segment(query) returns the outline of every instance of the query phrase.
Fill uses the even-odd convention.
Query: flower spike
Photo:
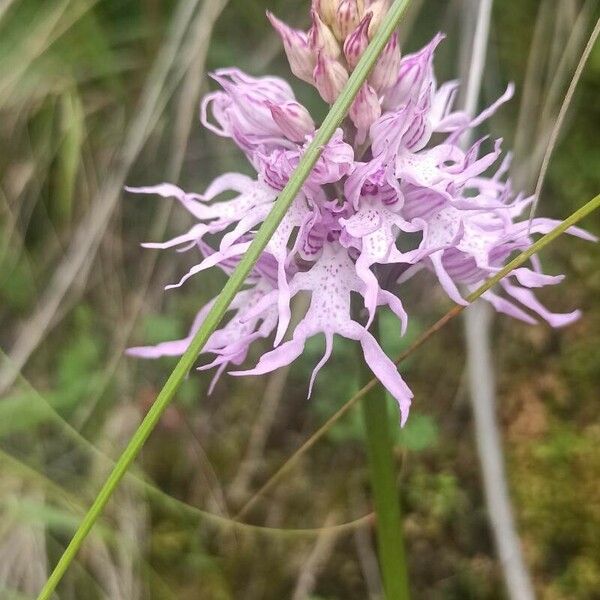
[[[398,336],[406,331],[408,317],[401,300],[403,288],[419,273],[429,272],[452,301],[465,305],[468,294],[500,270],[513,254],[530,246],[534,236],[549,232],[558,222],[540,216],[529,222],[522,215],[533,199],[514,193],[507,175],[511,155],[500,161],[501,141],[483,137],[464,150],[459,141],[493,114],[513,93],[512,83],[498,99],[476,116],[453,108],[459,81],[437,84],[433,65],[435,52],[444,35],[438,34],[421,51],[401,57],[397,34],[393,35],[355,98],[343,127],[334,133],[268,244],[252,273],[230,307],[231,319],[212,334],[202,353],[210,356],[199,368],[216,370],[210,390],[226,369],[236,376],[265,374],[294,361],[303,351],[309,337],[324,336],[325,350],[307,385],[309,397],[318,373],[331,357],[335,335],[359,342],[365,361],[398,403],[401,424],[406,423],[413,394],[368,329],[378,311],[385,306],[399,319]],[[131,192],[175,198],[196,221],[189,230],[166,241],[143,244],[149,248],[199,252],[199,261],[171,289],[215,266],[229,273],[240,260],[316,133],[316,126],[307,109],[297,102],[288,83],[277,77],[254,77],[234,68],[216,70],[212,77],[222,89],[209,93],[201,103],[201,122],[216,135],[231,138],[246,156],[257,176],[229,173],[217,177],[202,194],[191,194],[168,182],[151,187],[129,188]],[[308,34],[289,27],[269,13],[268,17],[281,37],[293,73],[316,87],[325,102],[334,103],[388,8],[388,0],[313,0],[312,26]],[[533,290],[562,282],[564,276],[543,274],[539,259],[535,256],[481,296],[498,311],[529,324],[541,319],[554,327],[565,327],[581,316],[578,310],[562,313],[551,312],[536,297]],[[187,337],[152,347],[133,347],[128,354],[146,358],[183,354],[215,300],[200,309]],[[311,294],[308,313],[290,331],[292,299],[302,292]],[[243,368],[251,345],[259,341],[266,347],[254,368]],[[352,294],[361,297],[365,310],[355,314],[351,309]],[[594,236],[574,226],[567,233],[594,242]]]

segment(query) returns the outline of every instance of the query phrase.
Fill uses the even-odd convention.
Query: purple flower
[[[336,131],[270,241],[247,282],[230,307],[230,319],[210,337],[202,353],[212,357],[200,369],[218,368],[210,389],[228,366],[242,367],[253,341],[272,339],[272,349],[263,353],[254,369],[232,371],[234,375],[260,375],[292,362],[301,355],[308,339],[318,334],[325,337],[325,354],[314,369],[309,385],[309,396],[316,376],[331,355],[335,334],[360,343],[366,363],[398,402],[402,425],[407,419],[412,393],[368,329],[379,308],[385,306],[399,318],[398,336],[404,334],[408,318],[398,294],[418,271],[431,271],[452,300],[465,305],[465,296],[498,271],[514,253],[530,246],[534,235],[546,233],[558,222],[538,217],[530,223],[521,216],[532,199],[514,193],[506,176],[510,161],[508,156],[500,164],[501,140],[480,139],[465,151],[460,144],[461,136],[479,126],[513,95],[511,84],[495,103],[476,116],[452,108],[459,83],[453,80],[438,86],[433,69],[434,52],[444,37],[439,33],[425,48],[401,59],[397,36],[392,37],[370,77],[358,94],[342,127]],[[215,265],[229,274],[247,249],[315,134],[315,123],[284,80],[273,77],[254,78],[236,69],[221,69],[212,76],[223,89],[207,94],[201,105],[201,122],[215,134],[233,139],[256,171],[255,177],[230,172],[216,178],[202,194],[190,194],[169,183],[129,190],[175,198],[196,221],[188,231],[166,242],[150,243],[144,247],[200,252],[199,262],[169,288],[177,288],[192,277]],[[388,8],[385,0],[314,0],[309,34],[293,29],[268,15],[282,38],[294,74],[315,85],[326,102],[334,102]],[[563,277],[543,274],[538,257],[533,256],[530,265],[517,269],[501,282],[499,291],[487,291],[483,296],[495,309],[528,323],[535,322],[534,314],[556,327],[571,323],[580,313],[553,314],[540,303],[531,290],[560,282]],[[149,347],[131,348],[129,354],[147,358],[183,354],[215,300],[201,308],[186,338]],[[290,302],[300,291],[311,294],[309,310],[284,340],[290,326]],[[367,316],[351,313],[351,295],[361,297]],[[574,226],[567,232],[588,241],[596,238]]]
[[[384,353],[375,339],[364,326],[351,318],[350,299],[352,291],[364,295],[364,285],[357,275],[347,250],[337,243],[328,243],[309,271],[296,273],[290,284],[291,295],[304,291],[311,292],[311,302],[307,313],[294,330],[292,339],[262,356],[254,369],[247,371],[233,371],[234,375],[258,375],[272,371],[295,360],[302,353],[307,339],[320,333],[325,337],[325,354],[314,369],[309,386],[309,397],[316,375],[331,355],[334,334],[360,342],[366,362],[383,384],[399,403],[402,424],[407,420],[412,393],[400,376],[394,364]],[[380,290],[376,296],[376,304],[389,306],[402,321],[404,327],[406,323],[406,315],[398,298],[389,292]],[[270,299],[267,295],[255,308],[255,313],[264,310],[273,301],[274,294]]]
[[[251,160],[255,151],[281,147],[294,147],[293,142],[289,140],[274,116],[271,109],[272,105],[297,106],[299,113],[304,108],[297,104],[290,86],[283,79],[272,77],[254,78],[235,68],[217,70],[212,76],[224,90],[207,94],[201,104],[201,122],[208,129],[219,136],[232,138]]]
[[[229,307],[229,311],[234,312],[227,324],[212,334],[203,349],[202,354],[216,354],[216,359],[200,368],[205,369],[219,366],[209,388],[210,393],[228,364],[239,365],[243,363],[251,345],[256,339],[268,337],[275,328],[278,316],[276,307],[270,306],[248,318],[247,315],[251,313],[259,302],[274,289],[275,282],[267,277],[260,275],[260,269],[255,269],[252,286],[239,292]],[[151,347],[135,347],[127,349],[127,354],[142,358],[157,358],[165,356],[178,356],[184,353],[214,303],[216,298],[206,304],[198,313],[187,336],[183,339],[161,343]]]

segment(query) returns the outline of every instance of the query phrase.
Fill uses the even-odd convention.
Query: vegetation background
[[[129,344],[151,343],[184,335],[198,307],[218,292],[224,278],[216,272],[192,279],[180,292],[167,293],[161,288],[186,270],[194,257],[140,249],[139,243],[183,229],[188,217],[159,200],[128,196],[121,187],[172,180],[187,189],[202,190],[213,177],[227,169],[250,171],[234,145],[202,130],[196,117],[199,95],[213,87],[205,71],[233,64],[255,75],[288,73],[279,42],[263,14],[267,8],[298,27],[306,25],[308,3],[267,0],[2,0],[0,10],[0,382],[0,597],[23,600],[34,598],[109,469],[174,365],[173,361],[144,362],[123,357]],[[246,516],[259,529],[235,528],[196,509],[230,518],[304,440],[356,390],[358,384],[353,345],[340,343],[318,380],[312,401],[306,402],[307,378],[322,349],[316,344],[287,371],[264,378],[223,378],[208,397],[209,374],[192,374],[147,446],[60,588],[60,599],[360,599],[381,597],[371,525],[360,520],[341,531],[330,526],[355,520],[371,511],[359,410],[346,415]],[[498,402],[511,491],[525,554],[540,599],[600,599],[600,247],[563,236],[541,257],[550,272],[568,275],[564,284],[542,296],[556,310],[580,307],[585,315],[576,325],[560,331],[496,318],[494,341]],[[404,364],[403,373],[416,394],[408,426],[397,436],[397,456],[414,597],[418,599],[493,599],[505,597],[486,512],[466,390],[465,357],[461,323],[455,321]],[[597,0],[495,2],[482,103],[488,103],[513,79],[518,96],[491,121],[492,132],[515,149],[514,180],[524,190],[532,192],[545,146],[567,87],[598,14]],[[563,219],[600,190],[600,48],[595,48],[583,74],[550,167],[539,211]],[[402,30],[404,53],[418,49],[440,29],[448,34],[435,59],[440,80],[456,77],[461,64],[460,42],[473,15],[469,0],[414,0]],[[393,355],[450,307],[447,298],[424,276],[406,291],[412,320],[407,339],[398,339],[395,326],[383,324],[386,351]],[[318,120],[327,110],[312,89],[296,79],[293,88]],[[24,364],[20,376],[11,383],[9,354]],[[600,217],[596,214],[583,225],[600,234]],[[302,534],[289,528],[319,528]]]

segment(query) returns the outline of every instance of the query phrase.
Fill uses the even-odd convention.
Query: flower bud
[[[337,98],[346,84],[348,79],[348,73],[340,62],[329,57],[321,51],[318,54],[315,68],[313,72],[314,83],[321,96],[327,103],[332,104]]]
[[[370,24],[368,34],[371,40],[377,32],[389,9],[389,0],[372,0],[366,8],[365,10],[372,13],[373,17]]]
[[[310,48],[315,54],[322,50],[328,56],[334,59],[341,55],[341,49],[333,33],[322,20],[317,11],[312,10],[311,13],[313,23],[308,33],[308,40]]]
[[[358,63],[369,42],[368,33],[369,25],[372,18],[372,13],[367,13],[358,26],[345,40],[343,48],[346,59],[350,69],[353,69]]]
[[[277,104],[270,101],[265,101],[275,122],[279,127],[284,135],[289,139],[296,142],[303,142],[307,135],[314,133],[315,129],[314,123],[307,109],[299,103],[293,101]]]
[[[278,19],[271,13],[267,11],[267,16],[273,26],[281,37],[291,70],[298,78],[309,83],[313,83],[312,74],[315,64],[315,59],[308,43],[307,35],[302,31],[291,28],[282,21]]]
[[[359,11],[359,5],[357,0],[341,0],[337,8],[334,22],[332,24],[332,29],[338,40],[343,41],[357,26],[361,18],[361,14]]]
[[[218,69],[210,76],[223,88],[224,92],[215,92],[209,96],[214,118],[220,124],[227,135],[236,135],[245,136],[250,144],[249,136],[255,138],[267,136],[279,135],[280,130],[274,121],[268,108],[265,104],[266,100],[279,104],[284,103],[294,98],[293,93],[286,82],[278,78],[270,77],[255,78],[247,75],[235,68]],[[203,118],[205,118],[208,105],[204,104]]]
[[[418,100],[424,88],[429,86],[434,79],[433,64],[434,50],[444,38],[443,34],[438,33],[426,46],[417,52],[403,57],[400,63],[397,80],[385,93],[384,104],[385,109],[392,109],[408,102]]]
[[[372,87],[365,83],[360,89],[349,111],[349,115],[357,130],[356,143],[361,144],[365,141],[367,133],[372,124],[381,116],[381,108],[378,96]]]
[[[331,26],[335,20],[336,13],[339,2],[339,0],[313,0],[312,5],[312,9],[317,11],[319,15],[323,21],[326,25]]]
[[[396,83],[399,72],[401,57],[398,35],[395,31],[384,48],[369,77],[369,83],[378,93],[382,93]]]

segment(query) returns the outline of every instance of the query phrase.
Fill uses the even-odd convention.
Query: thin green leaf
[[[85,132],[85,120],[81,101],[75,90],[70,90],[63,94],[60,100],[61,114],[61,132],[63,139],[58,152],[55,198],[56,214],[59,222],[65,222],[72,218],[76,182],[79,169]]]

